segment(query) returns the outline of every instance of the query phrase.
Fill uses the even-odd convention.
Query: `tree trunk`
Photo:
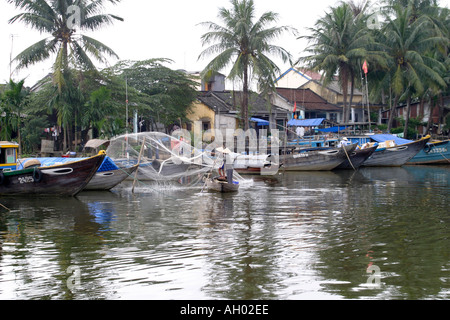
[[[20,158],[22,155],[22,149],[21,132],[21,114],[19,110],[18,113],[18,145],[19,143],[18,154]]]
[[[247,131],[249,128],[248,106],[249,97],[248,82],[248,68],[246,65],[244,68],[243,90],[242,111],[242,115],[244,123],[244,131]]]
[[[66,125],[64,125],[63,132],[64,136],[63,141],[63,153],[66,153],[67,151],[67,132]]]
[[[350,82],[351,82],[351,89],[349,103],[349,112],[351,111],[353,102],[354,92],[354,78],[353,74],[352,74]]]
[[[412,97],[408,96],[407,101],[407,108],[406,113],[405,124],[404,129],[403,136],[406,140],[407,136],[410,114],[411,102],[411,98]]]
[[[348,123],[350,118],[350,109],[348,105],[347,106],[348,86],[348,75],[347,70],[342,65],[340,69],[341,76],[343,96],[344,119],[344,123]]]
[[[433,123],[433,115],[434,109],[436,105],[433,100],[433,98],[430,98],[429,105],[429,118],[427,122],[427,125],[425,133],[427,134],[429,133]]]
[[[442,129],[445,125],[444,108],[444,101],[442,93],[440,93],[439,96],[439,121],[438,134],[441,135],[442,133]]]
[[[388,122],[388,126],[387,130],[389,134],[392,128],[392,125],[396,109],[398,101],[398,96],[396,95],[394,99],[394,102],[391,108]]]

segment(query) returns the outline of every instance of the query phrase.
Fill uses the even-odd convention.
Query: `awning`
[[[378,134],[376,135],[370,135],[369,137],[373,140],[377,142],[383,142],[387,141],[392,140],[398,145],[401,145],[413,142],[412,140],[403,139],[393,135],[389,134]]]
[[[36,160],[40,161],[41,167],[47,167],[64,164],[79,161],[87,159],[85,158],[73,158],[51,157],[43,157],[39,158],[33,158],[19,159],[18,164],[18,168],[19,170],[23,169],[26,163],[31,160]],[[119,169],[112,159],[106,156],[102,164],[96,172],[103,172],[115,170]]]
[[[320,132],[327,133],[337,133],[341,131],[343,131],[347,128],[345,127],[330,127],[332,128],[319,129]]]
[[[313,127],[321,125],[325,119],[323,118],[318,118],[316,119],[308,119],[302,120],[296,119],[292,119],[288,122],[288,126],[296,126],[309,127]]]
[[[108,143],[108,145],[110,141],[109,140],[93,139],[91,140],[90,140],[86,143],[85,148],[91,148],[95,149],[99,147],[104,144]]]
[[[250,121],[252,122],[256,122],[258,126],[269,126],[270,124],[270,122],[266,120],[257,118],[251,118]]]

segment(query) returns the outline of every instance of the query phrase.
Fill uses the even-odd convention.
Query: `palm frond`
[[[50,39],[46,38],[39,41],[26,49],[16,56],[13,61],[19,62],[16,69],[21,69],[26,68],[32,65],[45,60],[50,57],[51,54],[57,52],[57,43],[54,39]]]

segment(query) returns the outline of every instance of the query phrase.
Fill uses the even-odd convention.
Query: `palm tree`
[[[272,54],[278,56],[285,62],[290,60],[291,56],[286,50],[270,43],[285,31],[295,31],[288,26],[276,27],[266,27],[278,20],[278,14],[270,11],[263,14],[259,19],[255,21],[255,6],[253,0],[231,0],[232,9],[219,8],[219,18],[223,21],[224,26],[211,22],[200,23],[211,30],[200,37],[203,45],[211,45],[200,54],[199,58],[214,54],[219,54],[210,61],[202,73],[202,77],[206,78],[212,74],[221,70],[232,64],[228,78],[232,80],[238,79],[242,80],[243,86],[242,116],[245,130],[249,128],[248,103],[249,99],[249,84],[253,77],[257,79],[259,87],[266,87],[268,83],[272,84],[272,90],[279,69],[274,62],[267,55]]]
[[[57,86],[57,90],[51,98],[52,104],[58,111],[58,123],[64,126],[64,150],[67,149],[71,124],[77,116],[77,110],[80,94],[74,83],[75,83],[73,68],[81,71],[90,70],[95,70],[94,64],[89,56],[93,56],[98,62],[106,62],[106,55],[118,58],[114,51],[102,43],[88,36],[77,33],[77,28],[81,31],[94,31],[105,25],[112,24],[114,20],[124,21],[123,19],[114,15],[102,13],[103,5],[105,1],[115,4],[121,1],[119,0],[7,0],[8,3],[14,4],[16,8],[26,11],[15,16],[8,21],[11,23],[22,22],[42,33],[47,33],[51,35],[39,41],[23,51],[13,60],[18,62],[17,69],[25,68],[47,59],[53,54],[57,56],[53,65],[53,83]]]
[[[105,62],[105,55],[117,57],[114,51],[99,41],[85,35],[77,33],[77,27],[82,31],[94,31],[105,25],[111,24],[115,20],[123,21],[123,19],[114,15],[102,13],[104,0],[36,0],[7,0],[9,4],[14,4],[16,8],[26,11],[15,16],[8,21],[11,23],[22,22],[42,33],[46,33],[51,35],[34,44],[19,54],[14,60],[18,62],[17,69],[26,68],[49,58],[52,54],[56,54],[56,59],[53,66],[53,79],[60,91],[65,84],[64,76],[70,66],[86,69],[96,69],[89,55],[101,62]],[[121,0],[105,0],[115,4]]]
[[[11,126],[11,129],[17,130],[18,137],[19,151],[19,155],[23,154],[22,153],[21,128],[22,117],[23,115],[22,113],[27,103],[27,96],[29,95],[29,91],[24,87],[25,80],[22,80],[17,83],[10,79],[9,85],[9,89],[4,92],[4,99],[6,118],[8,120],[7,126]]]
[[[425,15],[418,16],[414,15],[413,6],[409,5],[406,9],[402,6],[394,6],[394,12],[395,14],[393,18],[386,16],[387,23],[382,33],[384,37],[384,41],[389,58],[389,63],[391,72],[387,75],[392,79],[391,85],[394,96],[394,103],[391,109],[388,125],[388,132],[392,127],[392,123],[397,105],[399,101],[404,100],[407,102],[407,114],[405,126],[405,136],[408,125],[409,115],[409,109],[412,97],[416,96],[420,96],[424,93],[427,86],[438,86],[445,88],[446,84],[439,72],[446,70],[445,65],[432,57],[425,54],[427,48],[449,41],[444,38],[439,36],[434,36],[431,32],[431,20]]]
[[[304,62],[309,69],[316,71],[323,71],[323,79],[325,84],[334,80],[337,74],[342,89],[344,102],[344,122],[348,122],[350,117],[350,106],[347,104],[349,84],[350,84],[353,92],[355,78],[359,73],[361,67],[361,63],[364,59],[368,59],[371,54],[367,47],[372,41],[364,23],[366,17],[361,12],[362,8],[355,13],[355,6],[347,3],[342,3],[337,7],[332,7],[330,11],[322,18],[318,20],[313,28],[309,28],[310,35],[299,37],[306,39],[310,43],[309,47],[304,50],[311,55],[300,58],[297,63]]]

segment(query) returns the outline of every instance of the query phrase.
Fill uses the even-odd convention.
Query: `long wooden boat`
[[[332,170],[338,166],[346,160],[348,154],[352,153],[356,148],[357,144],[353,144],[340,148],[328,148],[324,147],[299,149],[293,149],[280,155],[280,161],[283,167],[283,170],[290,171],[327,171]]]
[[[138,169],[138,165],[134,165],[134,166],[126,168],[119,169],[106,171],[102,172],[98,171],[87,185],[84,190],[89,191],[99,191],[103,190],[107,191],[112,189],[129,177],[133,177],[133,173]]]
[[[430,139],[430,137],[428,136],[419,140],[410,142],[408,143],[384,148],[379,146],[375,152],[362,164],[362,166],[371,167],[377,166],[388,167],[398,167],[404,165],[421,151],[425,146]]]
[[[106,156],[103,162],[84,190],[95,190],[99,191],[104,190],[110,190],[115,187],[127,178],[131,176],[132,173],[136,171],[138,167],[137,165],[124,168],[119,168],[110,158]],[[40,158],[32,158],[20,159],[18,169],[22,169],[30,165],[31,162],[36,162],[39,166],[44,167],[65,164],[71,162],[83,160],[87,158],[80,158],[42,157]]]
[[[0,195],[5,196],[74,196],[84,189],[95,174],[105,158],[106,154],[104,151],[97,155],[83,160],[47,167],[34,167],[18,170],[4,171],[0,172]]]
[[[432,141],[428,142],[422,150],[415,156],[406,163],[409,165],[420,165],[443,164],[450,164],[450,140],[446,140],[444,141]]]
[[[374,146],[368,148],[362,149],[356,149],[348,155],[348,158],[338,166],[337,165],[336,169],[355,169],[355,170],[362,166],[365,161],[374,153],[378,146],[374,144]]]
[[[242,175],[250,175],[271,176],[276,175],[281,165],[275,161],[280,158],[270,155],[265,154],[263,155],[238,155],[234,161],[233,166],[235,171]]]
[[[206,186],[209,191],[224,193],[238,192],[239,188],[239,183],[237,182],[232,183],[228,183],[228,181],[219,179],[220,178],[207,178],[206,182]]]

